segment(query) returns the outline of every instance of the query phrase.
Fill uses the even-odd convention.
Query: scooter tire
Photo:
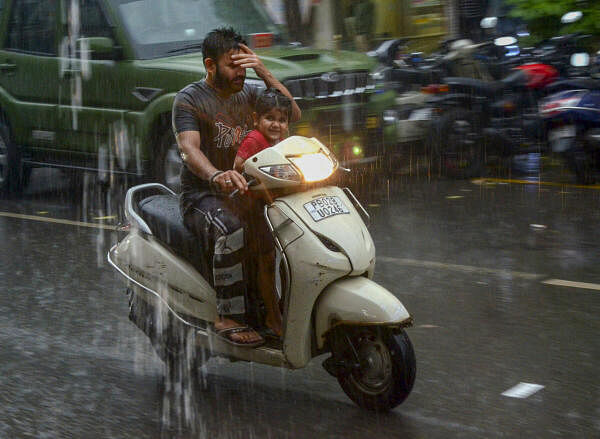
[[[349,372],[339,374],[337,378],[340,385],[349,398],[362,408],[373,411],[382,412],[389,411],[402,403],[409,395],[413,387],[416,375],[416,361],[414,349],[406,331],[394,332],[386,328],[366,327],[350,331],[347,335],[352,341],[354,348],[345,351],[343,355],[350,360],[358,354],[360,367]],[[382,366],[383,375],[378,375],[376,370],[368,370],[374,368],[373,364]],[[376,358],[368,357],[375,352]]]

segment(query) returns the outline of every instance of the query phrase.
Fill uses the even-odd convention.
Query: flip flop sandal
[[[281,340],[282,337],[278,335],[270,328],[266,328],[263,330],[258,332],[263,336],[263,337],[268,338],[275,340]]]
[[[238,333],[254,331],[253,329],[248,326],[238,326],[236,327],[225,328],[220,330],[215,330],[213,327],[213,333],[218,337],[227,343],[235,346],[244,347],[256,347],[260,346],[266,342],[263,338],[254,342],[250,342],[246,343],[233,340],[228,336]]]

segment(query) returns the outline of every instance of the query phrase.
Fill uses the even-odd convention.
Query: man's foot
[[[225,318],[219,318],[214,322],[214,327],[216,334],[232,344],[243,346],[254,347],[264,343],[264,339],[253,329],[243,324],[238,323],[233,320]]]

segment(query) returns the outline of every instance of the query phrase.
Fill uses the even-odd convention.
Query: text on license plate
[[[350,212],[338,196],[327,196],[325,197],[321,197],[304,204],[304,207],[315,221],[318,221],[335,215],[351,213]]]

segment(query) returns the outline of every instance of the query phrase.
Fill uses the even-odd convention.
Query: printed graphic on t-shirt
[[[250,131],[245,128],[238,125],[234,127],[221,112],[216,117],[215,125],[217,129],[215,138],[214,139],[214,143],[217,148],[230,148],[233,146],[238,146],[244,138]]]

